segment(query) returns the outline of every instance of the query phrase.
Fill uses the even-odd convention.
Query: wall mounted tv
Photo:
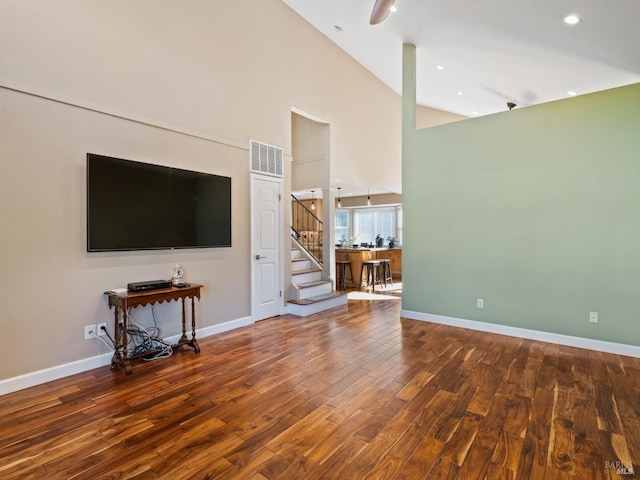
[[[87,153],[87,252],[217,247],[231,247],[231,178],[227,177]]]

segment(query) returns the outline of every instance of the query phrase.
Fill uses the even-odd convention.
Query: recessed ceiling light
[[[444,70],[444,67],[442,65],[438,65],[435,67],[439,70]]]
[[[393,6],[390,7],[390,12],[395,13],[397,11],[397,7]]]
[[[462,96],[463,96],[463,92],[459,91],[458,90],[457,95]]]
[[[334,29],[338,32],[342,32],[343,31],[342,27],[341,27],[338,25],[334,25]]]
[[[574,14],[571,14],[564,17],[563,21],[568,25],[575,25],[579,23],[581,19],[578,15]]]
[[[568,91],[567,94],[569,96],[575,96],[578,94],[574,91]]]

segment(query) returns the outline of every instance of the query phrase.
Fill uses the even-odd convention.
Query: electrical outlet
[[[84,328],[84,338],[87,339],[91,339],[96,337],[96,325],[94,324],[92,325],[86,325]]]
[[[484,299],[480,298],[478,298],[477,301],[477,308],[482,309],[484,308]]]
[[[106,335],[106,330],[107,324],[105,323],[100,323],[96,325],[97,330],[97,334],[98,336],[102,336]]]
[[[589,315],[589,322],[592,323],[598,323],[598,312],[590,312]]]

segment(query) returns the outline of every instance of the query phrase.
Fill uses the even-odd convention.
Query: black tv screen
[[[221,247],[231,247],[231,178],[88,153],[87,158],[87,252],[105,251]]]

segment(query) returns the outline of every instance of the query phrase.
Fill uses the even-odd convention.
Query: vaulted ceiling
[[[368,23],[375,0],[282,0],[289,6],[394,90],[401,94],[401,43],[411,43],[417,46],[418,84],[417,103],[466,116],[479,116],[506,110],[506,102],[513,102],[522,107],[634,83],[640,82],[640,43],[637,39],[640,4],[639,0],[542,0],[532,1],[496,0],[395,0],[396,10],[380,25],[372,26]],[[562,20],[571,13],[581,20],[573,26]]]

